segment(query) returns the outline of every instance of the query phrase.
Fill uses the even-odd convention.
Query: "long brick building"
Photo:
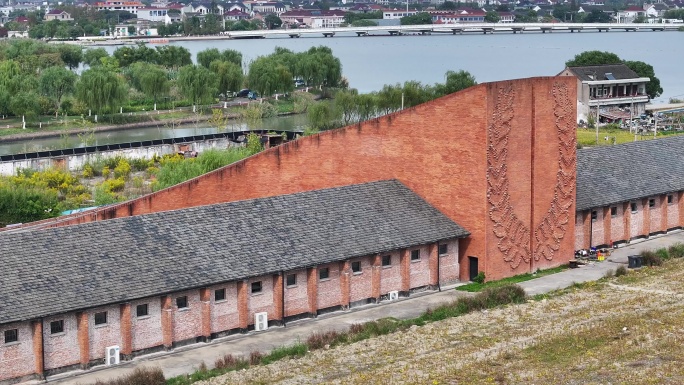
[[[0,281],[0,345],[0,383],[103,363],[109,346],[121,349],[114,354],[125,359],[137,354],[214,337],[307,316],[369,302],[380,302],[456,281],[467,281],[482,271],[490,280],[563,264],[573,257],[575,249],[629,240],[679,227],[684,223],[684,179],[681,154],[684,137],[594,149],[575,150],[576,80],[570,77],[526,79],[484,84],[384,117],[290,142],[181,184],[135,200],[80,214],[26,225],[18,230],[0,233],[0,255],[8,279]]]

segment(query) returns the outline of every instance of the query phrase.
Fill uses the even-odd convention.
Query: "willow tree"
[[[238,91],[242,85],[244,80],[244,76],[241,67],[232,62],[216,60],[210,63],[209,70],[217,75],[218,92],[227,95],[229,90]]]
[[[193,104],[193,113],[197,104],[211,103],[217,90],[217,75],[200,65],[191,65],[180,68],[177,83],[181,91]]]
[[[257,91],[262,95],[270,95],[278,91],[283,93],[292,91],[294,88],[293,75],[287,67],[274,57],[267,56],[258,58],[250,64],[248,78],[249,87]]]
[[[148,97],[153,98],[154,106],[155,112],[157,108],[157,99],[162,96],[168,93],[170,89],[170,83],[167,72],[162,67],[152,64],[141,62],[133,64],[130,68],[131,84],[138,90],[142,92]]]
[[[100,114],[108,110],[113,111],[115,108],[126,100],[127,92],[126,86],[124,80],[116,73],[101,67],[96,67],[83,72],[76,86],[76,95],[77,99],[93,110]],[[97,114],[94,120],[97,121]]]
[[[40,76],[40,88],[42,93],[53,101],[55,105],[55,116],[57,116],[61,107],[61,101],[63,96],[74,91],[77,75],[71,71],[63,67],[50,67],[43,71]]]

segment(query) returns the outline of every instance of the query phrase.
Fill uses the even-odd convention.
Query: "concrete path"
[[[112,368],[102,366],[93,368],[88,371],[75,371],[49,377],[46,382],[64,385],[82,385],[93,384],[97,380],[106,380],[118,377],[131,372],[137,367],[161,367],[167,378],[192,372],[203,362],[211,368],[216,359],[227,354],[248,356],[251,351],[265,352],[277,347],[305,341],[314,331],[345,330],[351,325],[385,317],[393,317],[403,319],[416,317],[428,309],[470,294],[456,291],[451,288],[443,288],[442,292],[432,291],[415,294],[410,298],[403,298],[394,302],[360,307],[347,311],[342,311],[319,316],[315,319],[307,319],[288,323],[286,327],[276,327],[264,332],[234,335],[214,340],[208,343],[200,343],[178,348],[173,351],[146,355]],[[621,264],[627,265],[628,256],[637,254],[643,250],[652,250],[679,242],[684,244],[684,232],[676,231],[665,235],[653,237],[647,240],[635,241],[614,251],[606,261],[593,263],[576,269],[569,269],[559,273],[520,283],[529,295],[539,294],[567,287],[573,284],[600,279],[610,270],[614,271]]]

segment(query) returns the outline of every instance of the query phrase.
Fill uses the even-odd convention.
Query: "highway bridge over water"
[[[321,28],[310,28],[271,30],[237,31],[230,31],[222,32],[222,37],[234,39],[248,39],[272,37],[288,37],[292,38],[307,37],[332,37],[336,35],[353,36],[369,36],[388,35],[392,36],[422,34],[451,34],[478,33],[483,34],[506,33],[542,33],[565,32],[575,33],[586,32],[606,32],[615,31],[626,32],[649,31],[677,31],[683,24],[643,24],[625,23],[621,24],[613,23],[597,24],[583,23],[469,23],[467,24],[442,24],[420,25],[384,26],[356,27]]]

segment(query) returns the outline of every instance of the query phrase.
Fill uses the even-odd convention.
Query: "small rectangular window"
[[[391,255],[386,255],[382,257],[382,266],[391,266]]]
[[[95,325],[100,325],[107,324],[107,312],[98,312],[97,314],[96,312],[94,316],[95,320]]]
[[[136,306],[136,316],[139,317],[148,316],[149,314],[148,304],[141,304]]]
[[[655,207],[655,199],[649,199],[648,203],[649,207],[650,208]]]
[[[50,324],[50,333],[53,334],[63,333],[64,331],[64,322],[63,320],[59,320],[57,321],[52,321]]]
[[[637,211],[637,206],[636,202],[631,202],[630,205],[631,211],[632,213],[636,213]]]
[[[188,306],[188,300],[187,296],[176,297],[176,304],[178,309],[187,308]]]
[[[5,330],[4,335],[4,340],[5,344],[16,342],[18,341],[18,329],[12,329],[8,330]]]
[[[262,291],[262,283],[261,281],[251,282],[251,293],[254,294],[261,293]]]
[[[357,261],[353,262],[352,261],[351,266],[352,272],[357,273],[361,272],[361,262]]]
[[[325,267],[327,268],[321,268],[319,271],[319,279],[321,280],[328,279],[329,277],[329,268]]]
[[[667,195],[667,203],[669,204],[673,203],[673,195]]]
[[[592,221],[596,221],[597,219],[597,211],[593,210],[591,212],[591,219]]]
[[[226,299],[226,289],[224,288],[220,288],[222,289],[216,289],[214,292],[214,300],[215,302],[222,301]]]
[[[411,251],[411,260],[414,261],[420,260],[420,250],[418,249]]]
[[[296,278],[297,278],[296,274],[291,274],[286,276],[286,285],[289,286],[295,286],[297,282]]]
[[[448,245],[446,244],[440,244],[438,254],[440,255],[444,255],[448,253]]]
[[[618,207],[614,206],[610,208],[611,212],[611,216],[615,217],[616,215],[617,217],[617,208]]]

